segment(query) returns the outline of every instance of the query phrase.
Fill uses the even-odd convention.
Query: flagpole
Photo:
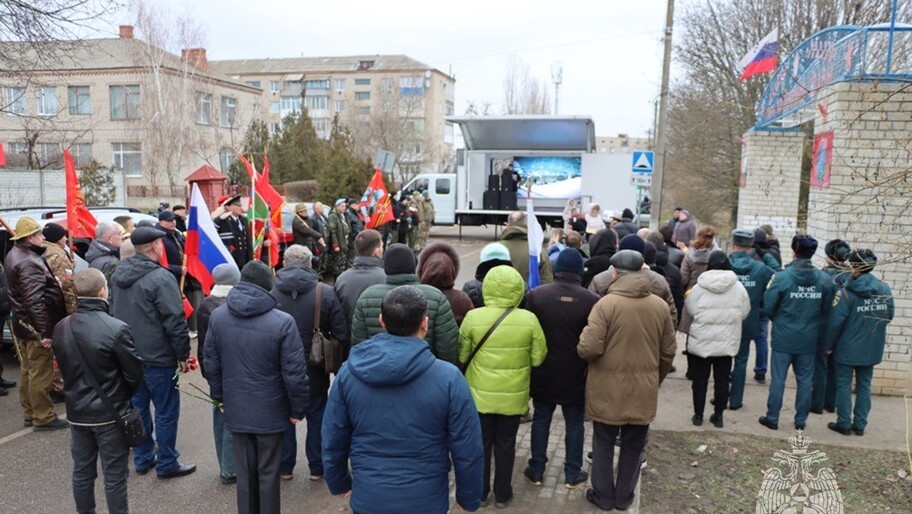
[[[255,162],[251,154],[250,159],[251,166],[253,171],[251,179],[252,185],[251,189],[250,204],[248,210],[253,212],[253,218],[248,220],[249,227],[249,231],[251,255],[253,255],[255,251],[255,244],[256,238],[255,229],[256,207],[256,183],[257,171],[255,167]]]

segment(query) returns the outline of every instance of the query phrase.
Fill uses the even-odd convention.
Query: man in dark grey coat
[[[113,316],[130,325],[133,332],[137,351],[145,363],[145,377],[141,389],[133,396],[133,404],[140,411],[147,433],[147,440],[134,451],[134,464],[138,474],[145,474],[154,466],[159,479],[186,475],[196,470],[195,465],[178,463],[179,452],[175,448],[180,407],[180,398],[176,386],[175,370],[189,371],[188,360],[190,353],[189,331],[177,282],[171,272],[159,264],[165,248],[161,240],[165,233],[152,227],[140,227],[133,232],[130,239],[135,248],[136,254],[118,264],[111,278],[111,300]],[[155,419],[153,424],[150,402],[155,408]],[[157,454],[152,453],[157,442]]]
[[[339,275],[336,279],[334,286],[335,292],[341,302],[345,316],[347,329],[350,333],[352,314],[358,299],[363,291],[374,284],[382,284],[386,282],[386,275],[382,259],[383,253],[382,235],[377,231],[370,228],[359,233],[354,240],[354,244],[357,254],[353,266]]]
[[[347,347],[349,339],[349,329],[340,303],[330,286],[320,283],[320,279],[311,266],[312,254],[308,248],[300,245],[291,245],[284,253],[283,268],[277,273],[275,285],[271,293],[277,302],[276,308],[291,315],[295,321],[302,340],[305,360],[310,355],[314,326],[315,291],[321,294],[320,330],[326,336],[333,337]],[[322,366],[307,362],[310,396],[310,404],[305,415],[307,424],[305,448],[310,473],[309,478],[314,481],[323,478],[323,467],[321,449],[321,427],[330,384],[329,375]],[[283,480],[291,480],[296,462],[297,444],[295,425],[288,424],[283,437],[280,476]]]
[[[283,432],[289,423],[296,424],[306,415],[309,399],[304,350],[294,319],[289,315],[276,309],[277,302],[269,293],[274,284],[272,268],[259,261],[250,261],[241,271],[240,281],[228,294],[226,305],[216,309],[211,316],[205,349],[206,370],[212,398],[223,403],[224,425],[233,435],[237,477],[237,506],[240,513],[280,513],[279,465]]]

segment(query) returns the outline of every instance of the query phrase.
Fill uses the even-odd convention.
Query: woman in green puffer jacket
[[[525,284],[520,274],[511,266],[497,266],[486,274],[482,288],[485,306],[468,312],[460,329],[459,342],[460,362],[464,364],[487,332],[509,307],[515,308],[499,324],[467,366],[466,375],[480,418],[485,452],[485,480],[481,501],[486,505],[491,487],[490,466],[493,449],[495,461],[494,489],[496,506],[503,508],[513,497],[511,481],[515,456],[515,442],[521,416],[528,411],[531,368],[539,365],[544,361],[547,351],[544,334],[535,314],[518,308],[525,293]]]

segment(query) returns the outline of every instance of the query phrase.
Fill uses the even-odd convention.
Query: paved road
[[[14,388],[9,396],[0,398],[0,513],[45,514],[73,511],[70,483],[72,464],[69,453],[69,432],[35,433],[22,427],[22,413]],[[182,461],[196,463],[199,468],[196,474],[163,482],[151,474],[139,477],[131,472],[128,482],[131,510],[138,513],[194,512],[201,514],[231,512],[236,510],[234,487],[220,485],[212,437],[210,409],[203,402],[184,396],[182,402],[178,441]],[[516,496],[510,511],[531,513],[596,512],[583,498],[583,489],[566,490],[563,483],[563,419],[555,415],[544,487],[535,487],[524,480],[521,474],[529,455],[529,423],[520,426],[513,484]],[[810,416],[807,433],[817,442],[884,449],[903,449],[904,411],[902,398],[875,398],[869,429],[864,437],[844,437],[826,430],[825,426],[834,416]],[[293,481],[282,483],[282,501],[285,512],[330,513],[350,512],[345,501],[330,496],[323,482],[310,482],[306,476],[306,459],[299,444],[298,474]],[[717,430],[711,426],[697,428],[690,425],[690,387],[681,372],[671,376],[662,388],[658,418],[652,427],[669,430]],[[755,419],[762,414],[766,398],[766,387],[751,383],[747,388],[744,410],[726,413],[726,431],[786,439],[793,433],[784,429],[772,432],[758,425]],[[450,241],[463,258],[457,285],[473,276],[481,247],[493,239],[493,227],[464,230],[463,241],[457,241],[455,228],[435,229],[433,239]],[[18,366],[12,353],[5,351],[1,354],[7,378],[16,379]],[[781,425],[787,426],[795,391],[788,390]],[[100,478],[95,485],[100,512],[106,512]],[[181,379],[205,387],[205,382],[197,371]],[[587,425],[586,451],[591,447],[590,429]],[[302,423],[299,427],[299,439],[303,441],[305,429]],[[683,358],[678,355],[678,369],[684,370]]]

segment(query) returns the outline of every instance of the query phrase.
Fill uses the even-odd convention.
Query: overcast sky
[[[406,0],[346,0],[333,2],[306,0],[146,0],[150,4],[175,16],[190,16],[203,28],[209,60],[247,58],[372,54],[404,54],[456,77],[456,114],[464,114],[468,101],[491,102],[499,115],[503,94],[504,66],[510,53],[528,62],[534,75],[550,84],[552,101],[551,64],[559,60],[563,66],[563,83],[560,89],[560,114],[592,115],[599,137],[627,133],[633,136],[646,136],[653,124],[654,102],[660,83],[662,50],[661,39],[665,13],[665,0],[563,0],[559,1],[511,0],[464,0],[445,2]],[[131,23],[130,15],[124,11],[113,23]],[[114,26],[106,30],[116,35]]]

